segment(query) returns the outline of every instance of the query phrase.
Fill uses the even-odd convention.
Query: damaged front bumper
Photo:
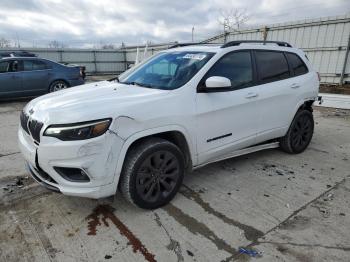
[[[87,140],[73,141],[62,141],[55,138],[43,136],[39,145],[35,144],[30,136],[19,127],[18,135],[19,147],[26,161],[27,168],[32,176],[37,182],[50,190],[68,195],[92,198],[102,198],[115,194],[119,177],[119,174],[115,174],[119,153],[123,145],[124,141],[114,134],[109,132],[99,137]],[[82,169],[90,179],[88,181],[80,182],[69,180],[57,171],[56,167]]]

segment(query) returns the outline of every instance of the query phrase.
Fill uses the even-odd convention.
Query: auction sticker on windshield
[[[206,54],[186,54],[186,55],[182,57],[185,59],[190,59],[199,60],[203,60],[206,56]]]

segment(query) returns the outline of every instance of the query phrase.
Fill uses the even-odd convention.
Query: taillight
[[[80,67],[80,75],[84,80],[86,75],[85,71],[85,67]]]
[[[319,82],[320,80],[321,82],[321,77],[319,72],[317,72]]]

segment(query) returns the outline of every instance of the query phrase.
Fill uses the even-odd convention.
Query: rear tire
[[[144,209],[155,209],[165,205],[171,201],[177,192],[183,181],[185,166],[184,156],[180,149],[172,143],[166,140],[158,138],[151,138],[138,145],[131,148],[127,155],[124,163],[119,186],[123,195],[128,201],[137,206]]]
[[[65,81],[61,80],[57,80],[53,82],[52,82],[49,88],[49,93],[54,92],[62,90],[68,88],[69,86]]]
[[[293,154],[297,154],[303,152],[307,147],[311,141],[313,135],[314,129],[314,121],[312,113],[306,109],[302,109],[297,112],[286,135],[280,139],[280,146],[282,150],[288,153]]]

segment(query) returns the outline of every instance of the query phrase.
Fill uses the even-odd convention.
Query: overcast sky
[[[219,33],[222,28],[217,21],[221,10],[228,10],[232,8],[246,9],[250,18],[245,26],[259,25],[290,21],[301,19],[322,17],[327,16],[342,15],[350,12],[350,0],[245,0],[241,1],[217,0],[104,0],[0,0],[0,37],[11,39],[12,43],[19,41],[22,46],[45,46],[49,41],[56,40],[70,47],[89,47],[103,43],[111,43],[119,45],[124,41],[127,45],[144,43],[149,40],[155,43],[174,41],[190,41],[192,26],[194,26],[194,40],[201,40]]]

